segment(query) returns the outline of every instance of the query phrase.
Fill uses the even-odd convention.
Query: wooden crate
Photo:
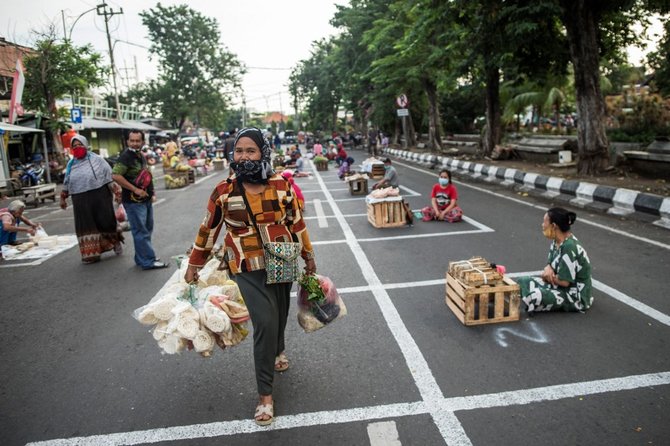
[[[380,179],[384,177],[385,173],[385,169],[383,164],[372,164],[371,171],[371,177],[374,179]]]
[[[467,326],[515,321],[519,321],[520,287],[514,281],[503,275],[502,284],[494,285],[468,286],[447,272],[446,297],[446,303],[462,323]]]
[[[502,275],[485,259],[481,257],[473,257],[466,261],[449,262],[448,272],[457,279],[466,284],[472,286],[476,286],[486,284],[498,284],[502,283]]]
[[[406,213],[403,205],[403,201],[384,201],[377,203],[367,203],[367,212],[368,220],[375,228],[384,228],[401,227],[406,224]]]
[[[328,162],[326,161],[315,161],[314,163],[316,167],[317,171],[327,171],[328,169]]]
[[[224,160],[219,158],[215,158],[213,161],[214,169],[216,171],[223,171],[225,168],[225,162]]]
[[[349,190],[351,195],[368,195],[368,184],[367,179],[363,178],[359,178],[355,180],[349,181]]]

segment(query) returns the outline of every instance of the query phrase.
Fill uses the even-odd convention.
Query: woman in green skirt
[[[571,227],[576,219],[576,213],[557,207],[548,210],[543,219],[542,228],[544,236],[552,241],[549,252],[548,261],[540,277],[522,277],[518,279],[521,290],[522,301],[527,305],[527,312],[542,311],[575,311],[584,312],[591,307],[593,300],[591,292],[591,266],[587,252],[571,231]]]

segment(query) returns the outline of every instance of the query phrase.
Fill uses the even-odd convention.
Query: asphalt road
[[[541,314],[511,323],[464,327],[445,304],[445,273],[448,262],[479,255],[505,266],[512,275],[541,270],[549,247],[540,230],[543,213],[551,204],[488,184],[456,182],[467,220],[457,224],[416,222],[413,227],[374,229],[367,221],[364,197],[353,197],[333,169],[296,180],[306,195],[308,226],[316,249],[318,270],[333,279],[348,307],[349,315],[316,333],[304,334],[291,311],[286,344],[292,367],[275,378],[276,422],[269,428],[256,427],[252,419],[256,398],[250,338],[236,348],[216,352],[209,360],[189,351],[175,356],[161,355],[150,333],[130,316],[132,310],[146,303],[177,269],[142,271],[133,265],[130,233],[123,256],[110,255],[97,264],[81,265],[76,247],[38,264],[18,266],[12,261],[0,262],[1,309],[0,317],[0,443],[4,445],[109,445],[113,444],[246,445],[258,444],[325,445],[405,445],[578,444],[599,445],[666,444],[670,435],[670,304],[663,280],[670,270],[670,231],[646,224],[578,210],[574,232],[588,251],[593,267],[595,303],[586,314]],[[159,201],[155,206],[154,246],[163,259],[185,252],[193,240],[211,189],[225,174],[216,171],[185,189],[165,191],[158,172]],[[415,210],[427,204],[436,172],[397,162],[403,194]],[[49,234],[74,234],[72,213],[50,205],[27,211],[29,217],[43,222]],[[357,163],[363,160],[363,152],[353,151]]]

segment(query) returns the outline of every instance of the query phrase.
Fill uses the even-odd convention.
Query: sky
[[[163,6],[185,4],[204,15],[217,18],[221,33],[221,43],[249,68],[243,80],[243,90],[248,109],[252,111],[281,111],[286,114],[292,114],[287,84],[290,71],[301,60],[309,58],[312,42],[337,33],[329,23],[336,10],[335,4],[349,4],[347,0],[161,0]],[[90,44],[108,60],[109,55],[103,18],[92,11],[85,14],[75,21],[79,15],[99,4],[103,0],[0,0],[0,35],[9,41],[29,46],[35,41],[32,30],[44,30],[53,22],[59,36],[63,36],[63,10],[67,33],[73,25],[72,40],[77,45]],[[120,91],[136,81],[135,71],[140,82],[157,76],[157,59],[151,60],[147,49],[150,45],[146,28],[142,25],[139,13],[155,6],[158,1],[136,0],[107,0],[107,4],[115,11],[123,9],[123,14],[112,17],[109,24],[112,41],[119,40],[114,46],[114,57],[120,76],[117,80]]]

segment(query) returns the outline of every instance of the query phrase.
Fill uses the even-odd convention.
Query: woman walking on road
[[[288,370],[289,363],[285,353],[284,335],[289,309],[291,283],[266,284],[266,276],[263,242],[280,241],[299,241],[302,245],[301,255],[305,262],[305,270],[308,274],[317,272],[313,250],[296,196],[289,182],[271,169],[271,147],[258,128],[247,128],[237,132],[231,162],[231,176],[217,185],[209,198],[206,217],[199,229],[184,278],[189,283],[197,278],[197,271],[205,265],[219,233],[224,229],[225,235],[223,243],[224,261],[239,287],[249,311],[254,331],[254,361],[259,400],[254,417],[257,424],[268,425],[274,421],[274,402],[272,397],[274,373]]]
[[[118,255],[122,253],[122,247],[123,235],[118,231],[113,204],[113,192],[117,186],[112,179],[112,171],[109,165],[103,158],[89,150],[87,138],[76,134],[71,141],[72,158],[67,165],[60,201],[60,207],[66,210],[68,197],[72,198],[76,234],[83,263],[94,263],[99,261],[103,252],[112,250]]]
[[[586,311],[591,307],[593,300],[591,292],[591,266],[587,252],[571,231],[571,227],[576,219],[576,214],[561,208],[556,207],[548,210],[544,216],[542,225],[543,235],[552,241],[550,247],[547,264],[544,269],[540,278],[530,277],[522,277],[518,279],[521,290],[522,301],[527,305],[527,312],[542,311]]]

